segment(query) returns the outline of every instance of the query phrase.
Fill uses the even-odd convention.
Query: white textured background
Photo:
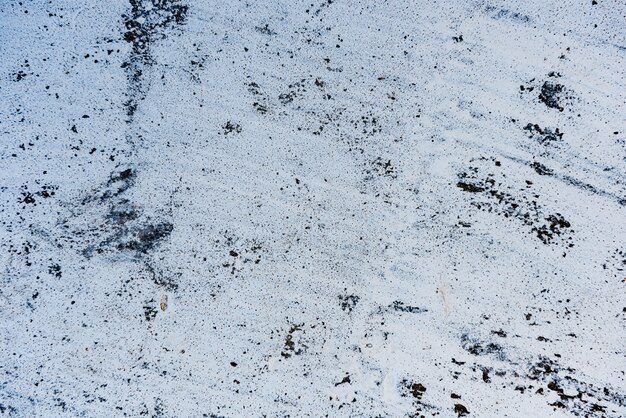
[[[620,0],[514,1],[208,1],[204,0],[58,1],[0,1],[0,417],[325,417],[571,417],[618,417],[626,415],[626,5]]]

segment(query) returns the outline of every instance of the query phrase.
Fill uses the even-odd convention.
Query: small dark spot
[[[335,387],[339,386],[339,385],[347,383],[351,383],[351,380],[349,375],[346,375],[341,381],[337,383],[335,383]]]
[[[504,338],[507,337],[507,333],[501,329],[497,331],[492,330],[491,333],[492,334],[497,335]]]
[[[489,374],[489,370],[487,369],[483,369],[482,374],[482,380],[486,383],[490,383],[491,381]]]
[[[461,417],[469,414],[469,412],[467,408],[464,405],[456,403],[454,407],[454,410],[458,417]]]

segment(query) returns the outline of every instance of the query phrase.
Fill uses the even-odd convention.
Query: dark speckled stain
[[[150,224],[142,226],[133,232],[133,237],[130,241],[118,244],[117,248],[122,251],[129,250],[138,252],[144,254],[153,249],[158,245],[158,243],[168,236],[173,231],[173,225],[166,222],[156,224]]]
[[[0,414],[4,415],[7,414],[7,416],[17,416],[18,411],[15,407],[1,403],[0,404]]]
[[[548,168],[544,165],[540,163],[535,161],[536,162],[531,163],[531,167],[540,175],[552,175],[554,171]]]
[[[607,403],[622,406],[626,406],[626,395],[605,387],[601,388],[584,382],[575,377],[576,369],[562,366],[552,359],[545,357],[540,357],[536,362],[530,365],[527,377],[532,380],[546,383],[546,388],[558,394],[559,400],[549,404],[554,407],[564,409],[577,416],[614,416],[609,413]],[[535,391],[540,395],[546,392],[543,387]],[[564,388],[569,388],[568,393],[578,392],[571,395],[566,394]],[[516,388],[517,390],[525,390],[522,388]],[[599,412],[603,413],[603,415],[596,414]]]
[[[167,417],[164,403],[162,399],[157,397],[154,402],[154,413],[152,417],[155,418],[162,418]]]
[[[527,23],[531,21],[530,17],[509,9],[500,8],[493,6],[486,6],[485,10],[492,18],[496,20],[505,19],[513,21],[517,23]]]
[[[128,253],[138,260],[142,259],[147,254],[153,250],[164,240],[170,235],[174,227],[171,223],[167,222],[151,223],[150,219],[141,219],[129,226],[132,217],[123,222],[110,225],[113,231],[113,233],[102,241],[97,247],[90,245],[82,252],[88,259],[93,255],[94,251],[100,254],[110,252],[114,250],[120,252]],[[119,222],[120,218],[115,218]]]
[[[145,320],[147,321],[151,321],[155,319],[158,311],[157,310],[153,305],[149,304],[143,307]],[[153,302],[152,303],[156,301],[152,300],[147,303]]]
[[[28,204],[33,204],[35,203],[35,199],[33,195],[29,192],[23,192],[21,202]]]
[[[544,218],[549,223],[539,226],[533,227],[533,230],[536,234],[539,239],[545,244],[549,244],[553,242],[556,237],[561,235],[572,226],[561,214],[557,213]],[[571,247],[575,245],[571,242],[569,245]]]
[[[557,178],[567,184],[577,188],[583,191],[603,197],[610,199],[622,206],[626,206],[626,197],[600,189],[590,184],[577,179],[571,176],[567,175],[560,175],[562,176],[557,176]]]
[[[242,132],[242,128],[240,124],[231,121],[227,121],[225,125],[221,128],[223,128],[223,133],[224,135],[233,134],[238,134]]]
[[[89,259],[96,253],[101,254],[115,250],[121,252],[131,253],[136,259],[140,259],[154,249],[165,239],[170,235],[174,228],[172,223],[165,221],[155,221],[144,215],[140,207],[122,196],[126,192],[135,184],[137,172],[131,168],[127,168],[112,173],[103,190],[95,193],[83,199],[83,205],[94,203],[99,205],[104,204],[108,205],[109,209],[103,220],[104,222],[98,233],[102,238],[98,245],[90,244],[83,250],[83,255]]]
[[[108,180],[80,200],[80,210],[71,218],[62,220],[61,224],[68,225],[67,234],[60,237],[62,242],[77,244],[82,247],[81,254],[88,260],[96,256],[106,257],[110,262],[127,261],[142,264],[148,278],[158,286],[169,291],[176,291],[178,287],[176,280],[179,275],[158,266],[152,254],[168,239],[175,227],[173,223],[161,216],[157,217],[145,214],[144,208],[126,197],[128,191],[136,184],[137,172],[134,167],[116,169],[110,175]],[[82,216],[94,213],[101,214],[101,218],[96,218],[86,226],[80,221],[76,225],[74,219],[80,220]],[[146,319],[152,316],[152,311],[146,313]],[[104,214],[101,208],[105,208]]]
[[[459,180],[456,186],[465,192],[486,197],[487,200],[474,199],[472,205],[483,211],[499,214],[507,218],[517,219],[530,228],[531,232],[546,245],[559,244],[566,248],[574,247],[571,224],[560,213],[554,214],[546,214],[541,206],[537,202],[538,195],[530,194],[524,191],[532,186],[532,182],[527,181],[526,188],[515,190],[510,186],[505,189],[511,192],[498,190],[506,185],[499,183],[500,177],[492,172],[483,177],[479,175],[481,169],[486,167],[472,166],[466,172],[458,174]],[[539,162],[527,163],[534,169],[537,174],[544,176],[554,176],[554,172]],[[482,158],[480,162],[485,163],[486,159]],[[503,165],[495,164],[498,168]]]
[[[106,218],[113,223],[118,225],[122,225],[127,223],[136,219],[140,216],[141,212],[139,208],[126,199],[122,199],[111,205],[109,213]]]
[[[544,397],[550,390],[558,395],[558,400],[547,404],[553,407],[563,409],[575,416],[599,417],[610,416],[615,416],[615,406],[626,406],[626,395],[610,387],[599,387],[593,384],[586,383],[576,370],[570,367],[564,367],[555,360],[545,356],[541,356],[526,362],[521,362],[497,355],[501,348],[490,343],[483,343],[464,335],[462,346],[473,355],[479,356],[496,354],[495,359],[509,369],[495,369],[474,363],[466,366],[472,373],[481,372],[482,380],[485,384],[496,384],[503,389],[509,388],[522,393],[529,392],[535,396]],[[453,360],[453,363],[463,367],[466,363]],[[460,399],[460,395],[453,395],[452,399]],[[455,411],[469,413],[461,409],[457,410],[455,405]],[[506,376],[512,377],[513,381],[507,381]],[[520,384],[520,379],[525,380],[525,384]],[[562,356],[554,354],[557,359]],[[490,375],[493,370],[494,376]]]
[[[398,172],[397,168],[392,164],[391,160],[378,157],[371,164],[373,172],[381,176],[389,177],[394,179],[397,178]],[[368,175],[370,171],[367,171]]]
[[[492,329],[491,334],[499,336],[503,338],[505,338],[507,337],[507,333],[504,330],[500,329],[501,330],[493,330]]]
[[[538,143],[542,145],[548,145],[555,142],[561,141],[564,135],[559,128],[554,129],[548,128],[541,128],[538,124],[534,124],[528,123],[523,129],[530,133],[530,138],[537,138]]]
[[[490,342],[485,342],[472,338],[466,334],[461,335],[461,344],[464,349],[471,354],[478,356],[490,355],[497,359],[502,360],[506,360],[506,355],[504,351],[503,347],[496,343]]]
[[[39,201],[40,202],[44,199],[48,199],[55,196],[57,188],[59,187],[51,185],[45,185],[41,186],[41,190],[34,192],[29,191],[27,185],[23,185],[22,188],[21,197],[18,202],[22,203],[37,206]]]
[[[105,200],[119,195],[127,190],[134,185],[136,175],[136,171],[131,168],[129,168],[111,173],[110,177],[107,183],[107,189],[101,195],[100,200]]]
[[[356,306],[360,299],[360,297],[355,295],[350,294],[352,295],[340,295],[339,297],[341,309],[346,312],[350,313]]]
[[[61,278],[62,276],[62,270],[60,265],[55,263],[53,264],[51,264],[48,268],[48,273],[58,278]]]
[[[542,103],[550,109],[556,109],[562,112],[564,111],[567,104],[571,104],[573,102],[574,98],[571,91],[563,85],[554,80],[562,76],[561,74],[553,71],[548,74],[551,79],[545,81],[541,84],[536,83],[536,79],[534,78],[529,81],[530,85],[520,85],[520,93],[529,93],[537,89],[539,90],[539,94],[536,96],[540,103]]]
[[[561,111],[565,110],[564,109],[561,103],[564,92],[564,86],[558,83],[550,81],[545,81],[541,88],[541,93],[539,96],[539,100],[543,102],[547,107],[551,108],[555,108]]]
[[[485,188],[478,185],[473,184],[462,181],[457,182],[457,187],[464,191],[472,193],[477,193],[485,191]]]
[[[265,35],[272,36],[277,34],[276,32],[271,29],[270,28],[268,24],[263,25],[265,26],[256,26],[255,29],[258,32]]]
[[[302,331],[304,324],[293,324],[290,328],[285,338],[284,345],[281,356],[285,358],[289,358],[295,355],[301,355],[307,347],[303,344],[299,344],[294,341],[294,333]]]
[[[428,310],[414,306],[410,306],[401,301],[395,301],[388,307],[395,311],[407,313],[420,313],[427,312]]]
[[[139,101],[145,96],[144,73],[154,62],[150,47],[154,41],[165,37],[165,29],[170,27],[184,24],[187,16],[188,6],[177,0],[129,0],[131,8],[130,15],[123,15],[124,24],[126,29],[122,38],[133,46],[128,61],[121,66],[126,70],[129,86],[128,99],[125,103],[128,118],[127,122],[131,122],[137,109]]]
[[[440,408],[434,405],[424,402],[423,398],[427,390],[426,386],[421,383],[413,381],[409,379],[404,379],[400,382],[401,396],[406,397],[413,397],[413,402],[416,412],[408,415],[412,417],[420,418],[425,417],[424,413],[428,413],[429,415],[436,416],[440,414]]]

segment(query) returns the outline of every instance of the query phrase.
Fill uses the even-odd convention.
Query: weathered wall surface
[[[622,1],[314,1],[208,1],[204,0],[26,1],[0,3],[0,375],[0,417],[137,417],[361,417],[442,416],[513,417],[626,416],[626,262],[626,7]]]

